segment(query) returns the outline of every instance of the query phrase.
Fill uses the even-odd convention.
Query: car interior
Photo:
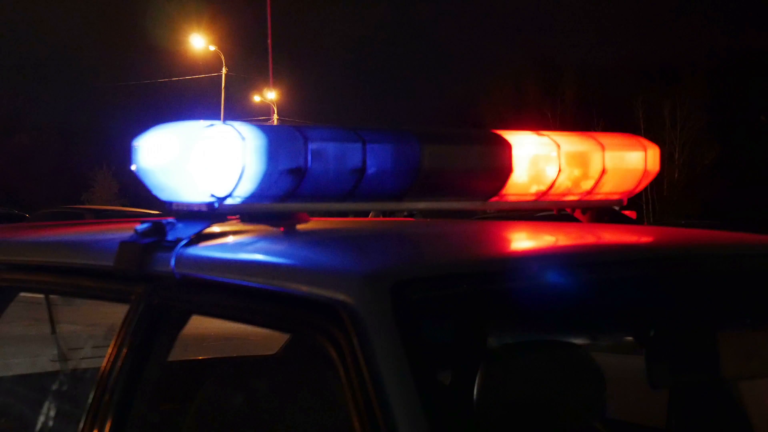
[[[146,376],[139,389],[139,395],[131,409],[126,431],[252,431],[255,424],[262,431],[335,431],[354,430],[354,423],[349,411],[349,400],[337,365],[324,344],[315,338],[292,335],[283,347],[271,355],[212,357],[168,361]]]
[[[756,350],[755,346],[768,346],[768,333],[758,321],[716,325],[702,321],[662,323],[647,327],[639,322],[632,333],[617,327],[576,327],[578,320],[589,321],[594,309],[574,314],[571,328],[559,320],[566,311],[535,311],[531,303],[527,307],[530,314],[540,314],[530,319],[524,311],[507,308],[498,293],[508,297],[508,291],[500,291],[486,297],[478,296],[478,286],[456,284],[417,291],[410,283],[394,291],[400,331],[422,401],[433,430],[478,431],[503,431],[512,429],[530,431],[620,431],[633,432],[710,430],[717,431],[765,431],[768,394],[768,350]],[[604,318],[593,321],[610,322]]]

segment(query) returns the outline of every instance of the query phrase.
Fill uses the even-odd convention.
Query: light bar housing
[[[257,208],[268,206],[289,208],[316,207],[321,203],[335,207],[401,208],[415,202],[419,208],[465,207],[522,208],[584,207],[624,201],[644,188],[659,173],[659,147],[643,138],[629,134],[592,132],[475,131],[451,132],[439,131],[417,132],[319,127],[257,126],[242,122],[185,121],[158,125],[137,137],[132,144],[132,168],[148,188],[161,200],[174,204],[233,205],[253,205]]]

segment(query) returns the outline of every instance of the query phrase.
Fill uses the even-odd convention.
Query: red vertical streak
[[[268,44],[269,66],[270,89],[274,89],[273,78],[273,69],[272,46],[272,37],[271,14],[271,0],[267,0],[267,8],[268,30]]]

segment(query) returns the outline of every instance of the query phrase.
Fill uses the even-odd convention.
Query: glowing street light
[[[192,34],[190,37],[190,42],[193,46],[193,47],[197,49],[201,49],[205,47],[206,43],[205,39],[200,35],[198,34]]]
[[[260,95],[254,95],[253,98],[254,102],[259,103],[264,102],[270,105],[272,108],[273,113],[272,118],[272,124],[278,124],[278,116],[276,104],[277,95],[274,89],[265,89],[263,93],[263,97]]]
[[[225,93],[225,86],[226,76],[227,70],[223,53],[214,45],[208,45],[208,49],[211,51],[216,51],[220,57],[222,61],[222,82],[221,105],[221,122],[224,122]],[[192,34],[190,37],[190,42],[194,48],[199,49],[203,49],[207,44],[205,38],[198,34]]]

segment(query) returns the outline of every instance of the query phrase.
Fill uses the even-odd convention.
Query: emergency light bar
[[[659,147],[643,138],[629,134],[594,132],[483,131],[477,132],[403,132],[319,127],[257,126],[242,122],[182,121],[155,126],[136,138],[132,146],[132,168],[148,188],[160,199],[169,203],[215,205],[248,204],[253,207],[296,209],[322,206],[327,207],[371,209],[398,208],[466,208],[471,203],[482,203],[485,208],[504,208],[516,202],[523,208],[581,207],[620,204],[643,189],[657,175],[660,165]]]

